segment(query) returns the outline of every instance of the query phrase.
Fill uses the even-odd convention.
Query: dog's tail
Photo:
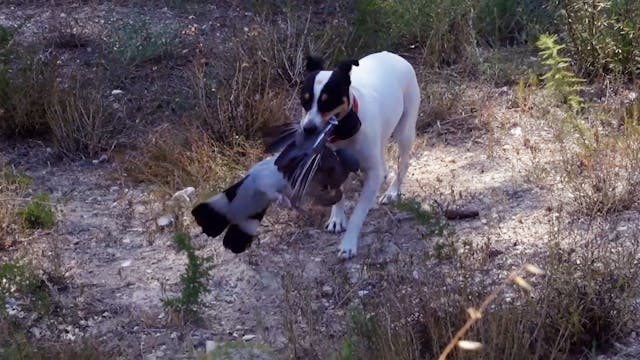
[[[258,227],[269,205],[261,209],[254,209],[253,214],[244,219],[236,219],[230,220],[229,213],[233,203],[234,208],[239,206],[249,209],[258,204],[238,204],[237,202],[246,197],[238,197],[238,192],[250,191],[247,186],[242,186],[247,177],[245,177],[222,192],[205,201],[198,204],[192,209],[191,213],[196,222],[207,236],[214,238],[218,236],[223,232],[227,230],[223,240],[223,246],[228,249],[237,254],[244,252],[250,246],[257,233]]]

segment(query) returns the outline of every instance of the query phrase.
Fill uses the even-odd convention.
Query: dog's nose
[[[309,136],[313,135],[317,132],[317,128],[314,124],[310,123],[308,123],[303,126],[303,130],[305,134]]]

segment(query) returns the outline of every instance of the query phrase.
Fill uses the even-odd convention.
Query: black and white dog
[[[396,139],[399,149],[396,178],[379,201],[384,204],[397,201],[403,180],[407,172],[411,153],[416,134],[416,124],[421,98],[415,71],[408,61],[397,55],[387,52],[379,52],[357,60],[344,61],[332,70],[325,70],[322,60],[311,56],[307,58],[306,68],[307,72],[300,94],[300,102],[306,113],[299,124],[306,136],[312,137],[319,132],[326,131],[329,121],[338,121],[329,134],[328,147],[335,151],[338,160],[333,160],[329,154],[323,158],[329,166],[313,176],[315,183],[331,183],[328,179],[334,177],[333,181],[342,184],[349,172],[361,170],[366,176],[360,197],[349,222],[345,214],[344,201],[340,192],[339,201],[333,205],[326,229],[333,232],[346,231],[339,246],[339,257],[349,258],[356,255],[359,235],[365,219],[386,177],[387,170],[384,153],[385,147],[391,139]],[[256,163],[244,178],[221,193],[197,205],[192,211],[193,216],[206,234],[215,237],[227,230],[223,242],[224,246],[236,253],[243,252],[251,243],[267,208],[274,202],[286,203],[292,192],[291,185],[276,164],[278,158],[274,156]]]
[[[365,219],[386,177],[387,170],[384,151],[391,138],[397,142],[399,150],[396,177],[379,201],[384,204],[397,201],[408,169],[412,149],[416,135],[416,125],[421,99],[420,89],[414,69],[408,61],[395,54],[384,51],[365,56],[361,59],[342,62],[333,70],[324,69],[321,59],[309,57],[306,66],[307,74],[300,95],[301,104],[305,111],[301,124],[306,134],[312,134],[324,128],[333,116],[338,119],[338,126],[329,145],[335,149],[346,149],[358,159],[361,171],[366,175],[360,196],[350,219],[345,216],[344,199],[333,205],[326,229],[333,232],[346,231],[339,246],[339,256],[349,258],[356,255],[359,235]]]

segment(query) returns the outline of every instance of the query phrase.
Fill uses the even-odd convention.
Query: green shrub
[[[640,73],[640,2],[633,0],[606,0],[594,1],[572,0],[552,0],[551,4],[560,25],[564,39],[581,75],[594,78],[605,75],[611,75],[623,78],[637,78]]]
[[[432,207],[428,210],[423,207],[420,201],[414,198],[410,198],[408,199],[402,199],[395,205],[398,210],[411,214],[415,217],[416,222],[422,226],[423,230],[422,234],[423,238],[427,238],[435,236],[443,236],[452,230],[446,220],[438,209],[434,207]]]
[[[49,203],[49,196],[46,194],[41,194],[34,197],[34,198],[25,208],[17,210],[18,215],[22,220],[23,224],[29,229],[51,229],[55,224],[55,214]]]
[[[148,19],[143,17],[132,22],[128,21],[120,22],[116,24],[112,35],[113,47],[113,52],[116,56],[117,60],[127,65],[133,66],[142,64],[146,62],[156,62],[170,56],[176,52],[178,47],[178,32],[176,28],[171,26],[166,25],[160,28],[154,28]]]
[[[180,297],[168,298],[163,300],[163,304],[170,309],[179,310],[190,314],[194,314],[198,307],[202,305],[202,296],[209,291],[207,283],[212,266],[210,257],[201,257],[196,254],[196,250],[192,246],[189,235],[182,233],[177,233],[174,237],[174,242],[180,251],[186,251],[188,261],[186,266],[185,273],[181,275],[180,280],[182,287]]]
[[[27,263],[16,261],[10,261],[0,264],[0,317],[1,319],[6,311],[5,305],[8,298],[13,298],[18,300],[30,308],[42,313],[46,313],[50,308],[50,300],[49,295],[41,285],[41,280],[33,268]]]
[[[51,95],[51,90],[58,74],[57,59],[53,56],[46,55],[37,47],[19,48],[11,46],[6,49],[5,62],[3,66],[0,53],[0,100],[2,100],[0,108],[0,135],[34,136],[38,137],[47,135],[50,131],[46,119],[46,108]],[[6,70],[11,66],[11,71]]]
[[[475,18],[474,19],[478,38],[492,47],[522,45],[537,37],[541,31],[548,30],[553,20],[551,15],[546,6],[546,0],[481,0],[476,6]]]
[[[354,32],[362,47],[361,52],[365,52],[385,50],[397,51],[416,46],[423,49],[425,59],[431,65],[448,65],[464,63],[475,60],[476,54],[475,32],[473,24],[473,2],[469,0],[421,0],[417,1],[405,0],[392,1],[374,0],[356,0],[356,14],[354,20]]]
[[[577,111],[583,106],[583,99],[578,95],[582,87],[579,84],[584,81],[576,77],[571,71],[567,70],[569,66],[569,59],[560,56],[559,51],[565,46],[556,43],[557,35],[552,35],[542,34],[536,44],[540,49],[540,56],[544,65],[548,66],[548,72],[541,77],[545,82],[545,87],[550,90],[556,95],[560,97],[561,101],[568,104],[572,110]]]

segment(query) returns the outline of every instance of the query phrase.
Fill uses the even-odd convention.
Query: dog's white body
[[[397,201],[409,164],[411,152],[416,135],[416,124],[421,98],[420,90],[415,72],[410,63],[398,55],[384,51],[369,55],[359,60],[359,65],[352,68],[350,89],[351,105],[354,97],[359,105],[357,114],[361,122],[361,128],[353,137],[332,144],[337,148],[347,149],[359,159],[361,169],[366,176],[360,196],[350,219],[345,216],[344,199],[333,206],[326,227],[329,231],[340,232],[346,230],[339,247],[339,255],[347,258],[356,254],[360,232],[369,210],[373,207],[377,194],[386,177],[385,149],[391,138],[397,142],[399,151],[396,177],[379,201],[384,204]],[[319,71],[315,79],[314,90],[316,98],[333,71]],[[302,123],[313,122],[319,126],[323,120],[315,104],[303,118]]]

